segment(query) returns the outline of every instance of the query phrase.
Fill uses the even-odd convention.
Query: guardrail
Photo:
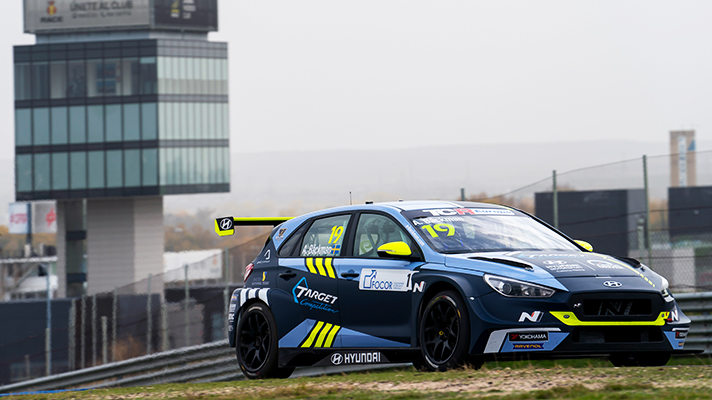
[[[193,382],[213,382],[245,379],[239,370],[233,348],[228,347],[227,340],[211,343],[163,352],[122,361],[26,381],[0,386],[0,393],[13,393],[31,391],[52,390],[72,388],[99,388],[137,386],[166,383]],[[298,368],[292,376],[312,376],[410,365],[408,364],[383,364],[372,365],[329,367],[310,367]]]
[[[704,349],[704,353],[712,353],[712,292],[701,292],[697,293],[681,293],[674,296],[680,308],[691,320],[691,327],[685,342],[685,348]]]
[[[96,388],[136,386],[165,383],[190,382],[212,382],[245,379],[238,368],[233,349],[228,346],[226,340],[207,344],[188,347],[154,354],[31,380],[0,386],[0,393],[77,388]],[[712,292],[679,294],[675,297],[681,309],[692,321],[691,328],[686,341],[686,348],[702,348],[707,353],[712,353]],[[408,364],[384,364],[374,365],[330,367],[312,367],[298,368],[292,376],[309,376],[410,365]]]

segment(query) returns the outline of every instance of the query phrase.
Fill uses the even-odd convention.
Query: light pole
[[[38,275],[46,277],[47,292],[46,307],[46,317],[47,323],[45,335],[46,374],[47,376],[51,375],[51,331],[52,327],[51,316],[51,296],[50,273],[49,266],[41,264],[38,267]]]

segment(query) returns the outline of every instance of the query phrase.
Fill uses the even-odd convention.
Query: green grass
[[[285,380],[243,381],[201,384],[171,384],[140,387],[57,393],[41,395],[11,396],[6,398],[39,399],[184,399],[188,400],[209,399],[311,399],[356,400],[377,398],[390,399],[537,399],[712,399],[712,360],[707,357],[675,358],[665,367],[637,368],[614,368],[604,359],[582,359],[549,361],[489,362],[480,370],[464,369],[442,373],[423,373],[411,368],[404,368]]]

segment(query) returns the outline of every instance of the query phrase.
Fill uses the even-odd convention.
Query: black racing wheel
[[[419,340],[423,359],[413,363],[419,369],[433,371],[443,371],[463,366],[469,361],[468,352],[470,341],[470,322],[466,306],[459,294],[451,290],[447,290],[439,293],[428,303],[421,317],[420,323]],[[481,364],[472,366],[478,368]]]
[[[275,318],[269,308],[261,302],[257,302],[246,307],[242,312],[237,326],[236,347],[236,354],[239,365],[244,375],[250,379],[279,378],[288,378],[295,368],[278,368],[278,341]]]

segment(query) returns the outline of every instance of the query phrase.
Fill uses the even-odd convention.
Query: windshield
[[[476,252],[549,250],[570,251],[581,251],[576,246],[546,226],[524,214],[503,208],[453,208],[403,212],[416,229],[421,237],[437,252],[450,254]]]

